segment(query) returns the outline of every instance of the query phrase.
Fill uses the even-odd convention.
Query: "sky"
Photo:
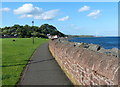
[[[119,2],[120,0],[0,0],[3,2]]]
[[[118,34],[118,2],[3,2],[2,5],[1,9],[0,7],[0,12],[2,12],[2,26],[0,27],[11,26],[15,24],[26,25],[26,24],[31,26],[33,24],[30,22],[34,20],[35,23],[34,24],[35,26],[39,26],[43,24],[50,24],[56,27],[57,29],[65,34],[76,35],[87,35],[106,36],[117,36]]]

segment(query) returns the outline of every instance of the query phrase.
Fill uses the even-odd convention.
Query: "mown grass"
[[[24,67],[25,67],[31,56],[37,47],[44,43],[48,41],[48,39],[36,38],[35,39],[35,44],[32,43],[32,38],[15,38],[14,37],[15,41],[13,41],[13,38],[5,38],[3,39],[2,40],[2,85],[15,85],[18,80],[19,80],[21,72],[22,72]]]

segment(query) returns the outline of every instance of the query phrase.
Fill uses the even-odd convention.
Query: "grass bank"
[[[37,47],[44,43],[48,41],[48,39],[36,38],[35,37],[35,41],[34,45],[32,42],[32,38],[15,38],[14,37],[15,41],[13,41],[13,38],[6,38],[2,39],[2,85],[15,85],[18,80],[19,80],[21,72],[22,72],[24,67],[25,67],[31,56]]]

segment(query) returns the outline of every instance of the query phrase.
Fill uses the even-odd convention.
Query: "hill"
[[[16,24],[14,26],[8,27],[0,28],[1,29],[1,33],[2,37],[13,37],[28,38],[33,37],[34,34],[34,37],[38,37],[47,38],[47,34],[54,35],[58,35],[60,37],[64,37],[65,35],[59,31],[58,31],[56,27],[52,25],[46,24],[41,25],[40,27],[36,26],[32,26],[26,25],[24,26]]]
[[[94,37],[96,36],[90,35],[68,35],[69,38],[78,37]]]

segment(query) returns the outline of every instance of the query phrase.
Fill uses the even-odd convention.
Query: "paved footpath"
[[[72,85],[72,84],[61,69],[55,60],[52,56],[50,52],[49,51],[48,47],[48,43],[46,43],[44,44],[37,49],[33,55],[30,62],[27,66],[27,67],[24,72],[20,82],[19,81],[19,85]]]

